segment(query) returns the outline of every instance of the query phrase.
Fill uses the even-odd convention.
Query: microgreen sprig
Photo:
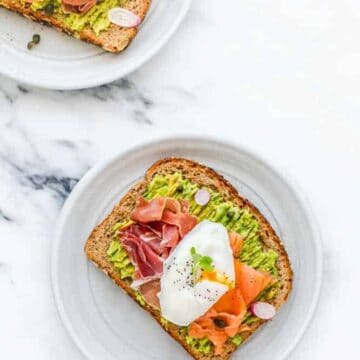
[[[201,271],[213,271],[214,269],[213,260],[212,258],[208,256],[204,256],[196,252],[196,251],[195,247],[191,247],[190,252],[191,255],[193,260],[192,274],[194,275],[196,281],[197,277],[197,274]]]

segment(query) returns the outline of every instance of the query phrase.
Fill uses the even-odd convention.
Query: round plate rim
[[[103,85],[124,77],[130,74],[139,68],[152,58],[170,39],[178,28],[188,12],[191,6],[192,0],[183,0],[183,6],[175,21],[169,29],[160,39],[157,43],[142,56],[137,58],[132,64],[125,67],[118,66],[108,72],[103,72],[101,76],[83,81],[83,83],[60,83],[62,84],[55,83],[51,80],[39,80],[35,77],[23,79],[18,78],[15,72],[12,71],[0,70],[0,74],[6,76],[23,84],[51,90],[76,90],[90,88]]]
[[[87,359],[96,360],[88,351],[79,338],[73,329],[70,320],[67,316],[62,302],[57,280],[58,269],[56,260],[61,239],[61,234],[67,218],[71,213],[73,206],[91,181],[99,175],[102,171],[120,158],[129,153],[140,151],[143,148],[148,146],[182,140],[205,141],[224,145],[255,159],[265,165],[277,176],[285,182],[296,197],[305,213],[315,240],[314,245],[316,253],[317,268],[317,272],[314,277],[316,283],[312,302],[303,325],[299,329],[297,334],[292,340],[280,359],[283,360],[287,358],[296,347],[304,335],[313,317],[320,298],[323,274],[323,253],[321,232],[310,202],[297,182],[290,176],[286,170],[275,164],[273,160],[268,159],[261,155],[257,154],[254,150],[227,140],[225,142],[218,137],[211,136],[183,135],[178,136],[161,136],[134,146],[129,147],[113,155],[97,164],[86,173],[75,187],[65,202],[57,222],[51,256],[51,279],[53,294],[58,312],[63,323],[67,331],[74,342]]]

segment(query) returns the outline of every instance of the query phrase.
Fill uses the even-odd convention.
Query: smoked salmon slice
[[[270,283],[272,279],[271,275],[265,272],[259,271],[235,259],[235,262],[236,286],[239,287],[246,305],[248,305],[254,301],[259,295]]]
[[[256,299],[263,290],[268,286],[272,279],[270,275],[264,272],[259,271],[239,261],[235,256],[240,252],[242,245],[242,240],[241,236],[232,232],[229,235],[230,244],[234,253],[235,279],[235,288],[231,289],[221,297],[207,313],[198,319],[189,326],[189,336],[199,339],[206,337],[212,342],[215,348],[215,355],[222,354],[227,338],[235,336],[242,328],[244,332],[249,328],[246,326],[240,326],[247,311],[247,306]]]
[[[233,231],[232,230],[229,234],[230,245],[231,247],[235,258],[237,258],[240,253],[243,243],[243,239],[241,235]]]
[[[228,338],[236,335],[247,310],[247,307],[243,298],[240,288],[236,286],[235,288],[231,289],[221,297],[211,309],[204,315],[191,324],[189,328],[189,335],[198,339],[206,337],[215,345],[215,354],[218,355],[222,353],[224,345]]]
[[[213,308],[209,310],[206,314],[198,319],[189,326],[189,336],[199,339],[206,337],[215,345],[215,355],[220,355],[223,351],[223,347],[228,338],[236,335],[246,312],[246,306],[244,302],[243,311],[239,315],[235,315],[224,312],[219,312]]]
[[[215,304],[212,309],[220,313],[226,313],[238,316],[246,312],[246,305],[240,290],[237,286],[235,288],[230,290],[223,295]]]

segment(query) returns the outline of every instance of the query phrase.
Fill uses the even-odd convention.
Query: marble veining
[[[42,96],[44,93],[48,97],[56,101],[73,101],[77,99],[85,99],[102,103],[115,102],[119,100],[124,101],[126,105],[130,109],[130,118],[135,122],[139,124],[152,125],[154,121],[147,115],[148,111],[153,109],[154,102],[150,95],[144,93],[130,78],[123,78],[112,83],[97,87],[88,89],[69,91],[55,91],[47,92],[41,89],[34,88],[23,84],[18,84],[15,86],[7,79],[0,81],[0,95],[9,106],[17,102],[19,98],[25,98],[31,96]]]
[[[52,175],[32,174],[28,174],[30,175],[26,175],[26,179],[34,190],[46,190],[48,189],[55,192],[64,201],[70,193],[73,188],[80,179],[69,177],[59,177]]]
[[[2,210],[0,208],[0,219],[4,221],[11,222],[14,220],[9,216]]]
[[[6,91],[5,89],[1,88],[0,89],[0,93],[5,100],[7,102],[11,104],[13,103],[15,99],[14,95]]]

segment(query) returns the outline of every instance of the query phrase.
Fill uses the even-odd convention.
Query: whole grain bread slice
[[[57,30],[62,31],[82,40],[92,43],[101,47],[105,50],[111,52],[121,52],[128,46],[137,33],[137,28],[126,28],[111,24],[109,28],[103,31],[98,35],[89,27],[88,27],[81,31],[75,31],[73,30],[65,24],[63,15],[56,15],[58,14],[47,16],[43,10],[33,10],[30,3],[22,0],[0,0],[0,6],[16,12],[32,20],[55,27]],[[123,7],[135,13],[143,20],[150,6],[151,0],[128,0],[124,3]]]
[[[85,245],[85,252],[87,256],[95,265],[101,269],[130,296],[136,301],[135,293],[128,282],[120,279],[118,272],[110,262],[106,253],[113,236],[113,227],[117,222],[128,219],[136,203],[136,199],[144,193],[148,184],[156,174],[170,174],[176,172],[181,172],[183,177],[200,186],[206,186],[220,193],[224,199],[232,202],[242,208],[247,208],[256,218],[260,225],[260,232],[265,248],[275,250],[278,254],[277,266],[279,275],[280,288],[273,302],[274,306],[278,309],[288,298],[292,285],[292,272],[288,256],[280,240],[269,223],[254,205],[240,195],[231,184],[215,171],[194,161],[181,158],[166,158],[154,163],[146,172],[144,179],[135,184],[114,208],[110,214],[92,231]],[[229,341],[226,345],[224,353],[220,356],[216,356],[211,352],[205,355],[188,345],[179,327],[170,323],[166,324],[162,323],[160,313],[145,303],[143,308],[150,313],[169,334],[184,347],[188,353],[198,360],[227,360],[237,347]],[[265,321],[260,321],[251,325],[249,331],[242,333],[243,341],[257,330]]]

